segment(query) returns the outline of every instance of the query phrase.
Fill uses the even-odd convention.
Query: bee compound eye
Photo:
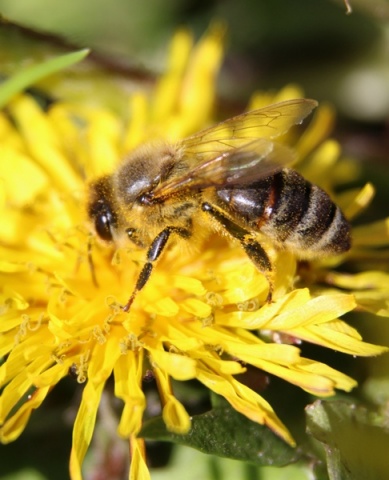
[[[95,229],[98,236],[102,239],[109,242],[113,240],[112,230],[113,224],[112,220],[112,216],[110,212],[102,211],[95,218]]]

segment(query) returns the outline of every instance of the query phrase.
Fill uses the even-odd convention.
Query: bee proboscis
[[[122,162],[114,173],[97,179],[90,185],[88,214],[98,238],[121,247],[129,242],[146,249],[146,258],[132,293],[123,310],[128,312],[137,294],[149,280],[155,264],[173,235],[189,240],[213,230],[220,230],[237,239],[250,259],[269,281],[268,301],[271,301],[273,286],[271,276],[272,266],[265,249],[261,246],[259,236],[264,235],[281,248],[291,249],[301,258],[313,258],[324,254],[337,255],[350,249],[350,226],[339,208],[322,189],[304,179],[299,173],[288,167],[295,159],[292,150],[274,139],[285,133],[294,125],[301,123],[317,105],[316,100],[296,99],[275,104],[234,117],[195,134],[177,143],[157,142],[137,148]]]

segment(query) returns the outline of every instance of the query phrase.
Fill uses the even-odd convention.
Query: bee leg
[[[216,220],[217,220],[228,233],[239,241],[247,255],[261,273],[263,273],[269,285],[269,291],[266,301],[271,304],[273,291],[273,282],[270,276],[272,270],[272,266],[269,258],[266,252],[257,240],[252,236],[251,232],[241,227],[230,219],[220,210],[207,202],[202,203],[202,210],[208,213]]]
[[[146,261],[139,275],[134,289],[131,296],[125,306],[122,308],[124,312],[128,312],[137,294],[145,285],[149,279],[153,270],[154,262],[159,258],[165,247],[171,234],[175,233],[184,238],[188,238],[191,236],[191,232],[184,228],[168,226],[157,235],[148,249],[146,257]]]

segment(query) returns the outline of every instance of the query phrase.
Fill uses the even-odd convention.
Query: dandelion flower
[[[234,409],[258,424],[265,424],[290,445],[295,445],[290,433],[265,399],[238,380],[237,375],[245,371],[246,364],[271,373],[319,397],[333,395],[336,389],[350,391],[357,383],[351,378],[322,363],[302,357],[296,341],[304,340],[352,355],[378,355],[387,349],[363,342],[357,331],[339,318],[357,307],[388,316],[388,274],[378,271],[349,275],[337,269],[346,259],[353,260],[364,250],[389,243],[386,221],[354,230],[354,250],[340,258],[314,261],[305,273],[291,252],[270,250],[275,269],[274,302],[266,303],[268,283],[239,247],[224,237],[212,236],[198,242],[196,253],[173,245],[166,250],[146,287],[141,291],[128,314],[118,306],[125,303],[144,260],[144,250],[136,248],[114,250],[97,242],[86,219],[87,182],[112,171],[126,153],[148,139],[180,139],[212,123],[216,78],[222,57],[222,31],[215,27],[195,47],[189,33],[181,30],[173,40],[168,68],[150,97],[141,92],[130,97],[131,116],[129,123],[101,107],[94,108],[62,102],[55,103],[45,113],[28,94],[15,97],[0,116],[0,135],[2,148],[0,249],[1,255],[1,320],[0,355],[5,359],[0,368],[0,440],[5,443],[15,440],[22,433],[33,410],[39,408],[53,387],[71,371],[85,385],[73,431],[70,471],[73,480],[82,478],[82,464],[92,438],[101,397],[108,379],[114,378],[114,395],[124,403],[117,433],[131,442],[131,478],[149,478],[142,438],[138,438],[147,401],[141,387],[146,365],[153,371],[158,386],[164,421],[169,431],[184,435],[191,429],[191,418],[173,392],[170,379],[181,381],[195,379],[228,401]],[[340,149],[334,141],[325,139],[331,115],[325,107],[295,147],[308,177],[315,181],[319,166],[332,171]],[[339,199],[347,215],[354,216],[369,202],[370,186]],[[286,88],[270,101],[300,96],[294,87]],[[264,96],[252,99],[252,108],[264,101]],[[375,231],[373,241],[366,235],[365,227]],[[332,193],[334,184],[323,185]],[[331,173],[328,182],[338,178]]]

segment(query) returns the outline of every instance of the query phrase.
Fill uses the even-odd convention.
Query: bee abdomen
[[[270,213],[266,223],[262,230],[276,239],[287,247],[297,250],[300,255],[308,257],[312,255],[323,254],[338,254],[346,251],[351,247],[350,227],[341,210],[322,189],[306,180],[299,174],[293,170],[285,169],[273,177],[273,204],[269,207]]]
[[[244,187],[235,187],[217,191],[217,195],[231,214],[253,230],[262,232],[277,243],[295,251],[302,257],[308,257],[323,254],[337,254],[347,251],[351,245],[349,224],[338,207],[323,190],[307,181],[296,171],[286,168],[271,176]]]

